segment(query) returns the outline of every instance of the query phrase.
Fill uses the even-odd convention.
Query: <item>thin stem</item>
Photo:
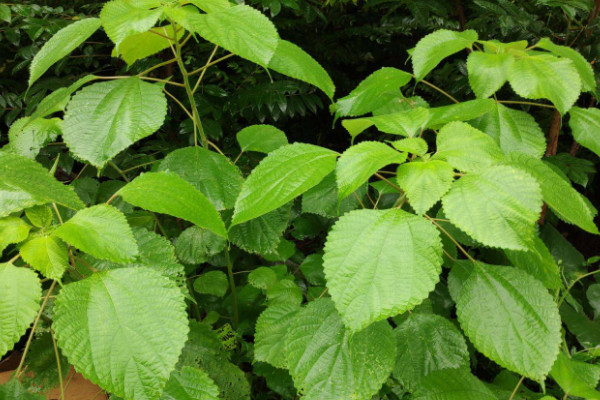
[[[63,400],[65,399],[65,392],[63,379],[61,363],[60,362],[60,358],[57,345],[56,342],[53,331],[51,330],[50,329],[50,333],[56,358],[58,373],[60,383],[60,387],[61,395],[60,399]]]
[[[225,155],[221,149],[213,142],[209,140],[206,142],[220,154],[224,156],[226,156]]]
[[[184,106],[182,102],[164,88],[163,87],[163,91],[179,105],[182,109],[188,116],[193,122],[194,120],[194,118],[190,111]]]
[[[210,64],[215,54],[218,49],[218,46],[215,46],[208,59],[205,65],[205,67],[202,71],[192,90],[192,94],[194,94],[198,88],[200,83],[202,80],[208,68],[207,65]]]
[[[581,276],[576,279],[569,285],[564,293],[561,297],[557,304],[559,308],[560,307],[568,295],[570,291],[574,286],[576,283],[585,278],[600,272],[600,269],[595,271],[587,273]]]
[[[553,109],[555,108],[554,106],[545,104],[532,102],[522,101],[501,100],[498,100],[498,103],[505,104],[514,104],[525,105],[536,106],[540,107]]]
[[[375,176],[384,181],[390,186],[395,189],[402,193],[403,191],[403,190],[392,182],[390,181],[379,173],[375,173]]]
[[[118,198],[118,192],[115,193],[107,200],[105,204],[109,205],[117,196]]]
[[[168,80],[149,77],[144,76],[140,76],[139,78],[145,80],[160,82],[167,84],[174,85],[180,87],[185,87],[185,85],[181,83],[170,81]],[[131,76],[124,75],[122,76],[96,76],[95,79],[103,80],[122,79],[127,79],[133,77]]]
[[[227,270],[232,299],[234,315],[233,316],[233,327],[237,329],[239,318],[239,313],[237,299],[237,294],[236,289],[233,272],[233,266],[230,258],[229,249],[229,242],[225,248],[225,255],[227,267]]]
[[[112,168],[115,169],[120,176],[128,183],[130,182],[129,178],[127,176],[114,162],[110,161],[109,162],[109,166],[110,164]]]
[[[525,377],[523,376],[521,376],[521,377],[510,396],[508,400],[513,400],[516,395],[517,392],[523,381]]]
[[[61,225],[64,223],[64,222],[56,204],[57,203],[52,203],[53,208]]]
[[[170,64],[176,62],[176,60],[177,59],[173,58],[172,59],[162,62],[151,67],[137,74],[138,77],[141,77],[156,69]]]
[[[365,209],[366,208],[362,201],[356,192],[353,192],[353,194],[363,209]]]
[[[430,82],[423,79],[417,81],[417,83],[421,82],[437,91],[458,105],[459,101],[451,95],[442,89]],[[414,74],[410,74],[413,78],[417,79],[417,78]]]
[[[429,220],[443,233],[451,240],[468,259],[474,263],[477,261],[464,249],[464,248],[457,240],[452,237],[450,233],[446,230],[433,218],[425,214],[424,213],[424,217]]]
[[[17,254],[17,255],[10,259],[10,260],[6,263],[11,264],[19,258],[20,258],[20,254]]]
[[[151,165],[159,161],[160,160],[155,160],[153,161],[152,161],[140,164],[133,167],[128,168],[124,170],[121,170],[125,173],[130,172],[136,169],[141,168],[145,166]]]
[[[233,162],[234,166],[237,163],[244,152],[243,149],[238,155]]]
[[[206,69],[218,63],[234,56],[236,55],[232,53],[231,53],[209,63],[204,66],[192,71],[187,74],[189,75],[193,75]]]
[[[28,353],[33,337],[38,324],[49,298],[56,284],[56,281],[53,281],[45,297],[35,318],[28,338],[24,349],[22,357],[18,366],[15,373],[15,377],[19,378],[23,371],[23,368],[27,353]]]

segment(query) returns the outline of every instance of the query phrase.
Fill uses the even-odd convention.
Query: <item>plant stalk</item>
[[[234,279],[233,268],[229,252],[229,244],[228,242],[225,248],[225,255],[227,267],[228,278],[231,292],[233,307],[233,313],[234,311],[233,320],[233,327],[237,328],[239,320],[239,313],[236,288]]]

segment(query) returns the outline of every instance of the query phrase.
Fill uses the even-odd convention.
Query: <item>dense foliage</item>
[[[600,285],[594,276],[600,269],[595,172],[600,152],[600,110],[594,107],[599,90],[593,66],[600,53],[597,29],[600,1],[377,1],[358,4],[345,1],[265,0],[239,5],[226,0],[113,0],[105,4],[75,2],[71,5],[0,4],[2,61],[0,99],[6,128],[0,155],[0,355],[23,354],[9,382],[0,386],[0,399],[42,399],[47,389],[59,387],[63,395],[74,370],[102,388],[112,400],[373,399],[457,400],[600,399]]]

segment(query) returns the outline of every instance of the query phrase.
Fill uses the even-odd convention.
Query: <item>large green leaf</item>
[[[578,143],[594,152],[596,154],[600,156],[600,109],[596,108],[591,108],[585,109],[577,107],[573,107],[569,112],[570,116],[569,124],[572,130],[572,135]]]
[[[520,270],[514,268],[476,263],[473,271],[458,293],[457,304],[458,319],[464,332],[479,351],[505,368],[535,380],[543,380],[550,370],[558,354],[561,337],[560,332],[561,324],[557,306],[552,297],[542,283]]]
[[[518,268],[523,270],[542,282],[549,289],[559,289],[562,285],[559,267],[548,249],[542,240],[536,236],[530,249],[526,251],[505,250],[505,253],[511,264]]]
[[[104,5],[100,13],[100,18],[103,27],[107,35],[115,44],[117,48],[123,40],[129,36],[147,31],[156,24],[162,13],[161,9],[150,10],[146,8],[142,8],[144,4],[136,4],[136,1],[126,0],[112,0]]]
[[[397,180],[398,184],[405,192],[409,200],[411,205],[418,214],[423,214],[429,210],[450,188],[454,179],[454,170],[452,166],[445,161],[435,160],[424,162],[415,161],[401,165],[397,168]]]
[[[0,217],[37,205],[51,203],[56,203],[74,209],[79,209],[84,206],[83,202],[79,199],[73,190],[54,179],[45,168],[31,159],[18,155],[4,152],[0,152],[0,196]]]
[[[425,127],[430,117],[428,109],[421,107],[418,107],[402,112],[378,115],[370,117],[343,120],[342,124],[353,138],[366,129],[373,125],[381,132],[400,135],[409,137],[413,137]]]
[[[236,202],[235,211],[232,220],[233,226],[263,215],[284,205],[317,184],[335,168],[336,152],[314,145],[299,143],[284,146],[268,154],[251,173],[243,184],[241,191]]]
[[[271,125],[251,125],[239,131],[236,136],[238,142],[242,151],[254,151],[264,153],[269,153],[279,148],[288,144],[288,140],[284,132],[277,128]]]
[[[417,79],[421,80],[445,58],[466,48],[470,48],[479,35],[473,30],[467,30],[459,32],[442,29],[429,34],[421,39],[417,44],[412,54],[412,61],[414,73]]]
[[[537,158],[541,158],[546,148],[546,144],[545,135],[533,117],[529,114],[523,111],[511,109],[499,103],[495,103],[491,111],[485,114],[477,119],[469,122],[476,128],[491,136],[505,153],[514,152],[521,152]]]
[[[47,278],[55,280],[60,280],[64,272],[68,268],[69,264],[67,246],[59,239],[51,235],[46,235],[33,238],[25,243],[20,249],[20,254],[24,261],[40,272]]]
[[[582,90],[587,92],[592,91],[596,88],[596,82],[593,69],[590,63],[577,51],[570,47],[566,46],[557,45],[553,43],[547,38],[542,38],[536,45],[536,47],[544,49],[552,53],[557,56],[570,59],[573,63],[578,72],[581,79],[582,86]]]
[[[0,304],[0,357],[4,356],[22,336],[33,321],[38,311],[41,295],[41,284],[35,272],[26,268],[19,268],[7,263],[0,264]]]
[[[413,400],[499,400],[492,391],[485,386],[481,381],[471,374],[469,370],[465,368],[459,369],[449,369],[436,371],[422,379],[419,386],[412,397]]]
[[[410,310],[425,299],[434,288],[439,279],[442,261],[442,246],[439,234],[433,225],[425,219],[398,209],[388,210],[356,210],[342,216],[330,231],[325,245],[324,270],[328,285],[329,291],[344,322],[351,330],[357,331],[376,321]]]
[[[266,310],[262,312],[256,323],[255,332],[255,336],[254,357],[256,361],[262,361],[270,364],[277,368],[287,369],[285,338],[291,323],[296,316],[300,308],[299,304],[292,302],[282,302],[269,306]]]
[[[378,322],[359,332],[353,334],[345,328],[332,302],[328,299],[319,299],[310,303],[297,314],[290,322],[286,342],[288,367],[296,387],[306,400],[330,400],[369,399],[377,393],[393,368],[396,352],[393,331],[386,321]]]
[[[200,227],[206,228],[221,236],[226,237],[227,233],[223,222],[215,206],[199,191],[190,183],[174,173],[168,172],[153,173],[149,172],[141,175],[119,190],[118,194],[127,202],[135,206],[152,211],[166,214],[189,221]]]
[[[557,359],[552,368],[550,374],[552,378],[556,381],[565,392],[572,396],[580,397],[591,400],[600,400],[600,392],[595,389],[600,378],[600,366],[592,364],[588,364],[583,362],[574,360],[565,355],[564,353],[560,352]]]
[[[474,119],[491,111],[495,102],[493,99],[475,99],[445,106],[436,107],[428,109],[429,113],[429,118],[426,125],[427,128],[437,129],[450,122],[459,121],[468,121]]]
[[[295,44],[279,38],[275,52],[270,61],[268,67],[280,73],[309,83],[321,89],[329,98],[333,98],[335,87],[329,75],[321,65],[308,54]]]
[[[341,200],[350,195],[362,185],[374,174],[382,168],[390,164],[402,164],[406,159],[408,154],[399,152],[391,147],[381,142],[366,141],[350,147],[342,154],[337,163],[336,170],[336,174],[338,190],[338,199]]]
[[[212,379],[206,373],[200,369],[186,366],[179,371],[174,371],[166,385],[164,391],[160,400],[219,400],[219,389]]]
[[[100,19],[96,18],[86,18],[68,25],[60,30],[42,46],[40,50],[33,59],[30,65],[30,76],[28,84],[30,86],[49,69],[52,65],[75,49],[97,30],[100,26]]]
[[[561,113],[565,114],[573,105],[581,93],[581,81],[578,72],[571,60],[543,54],[534,56],[523,56],[517,59],[509,68],[509,81],[514,91],[522,97],[529,99],[549,99]]]
[[[171,24],[166,26],[153,28],[147,31],[128,36],[120,42],[118,46],[113,51],[113,56],[120,56],[128,65],[132,65],[136,61],[150,56],[170,47],[171,42],[167,37],[180,39],[185,34],[185,30],[181,29],[175,32]]]
[[[474,51],[469,56],[467,60],[467,66],[469,82],[473,91],[478,98],[486,98],[497,92],[506,82],[508,78],[508,68],[514,62],[514,58],[511,54],[503,53],[495,54],[478,51]]]
[[[176,150],[168,154],[158,167],[158,171],[163,171],[175,173],[190,183],[210,200],[218,210],[233,208],[234,204],[244,180],[239,169],[224,156],[215,152],[199,147],[189,147]]]
[[[413,313],[393,331],[396,335],[398,352],[393,375],[404,387],[413,390],[418,387],[422,378],[435,371],[453,368],[469,367],[469,355],[465,339],[456,327],[448,320],[438,315],[430,314]]]
[[[505,166],[495,166],[478,173],[471,173],[464,176],[455,182],[450,190],[442,199],[445,213],[451,222],[474,239],[487,246],[518,250],[525,250],[532,245],[535,235],[535,223],[539,216],[542,205],[542,195],[538,183],[528,174],[516,168]]]
[[[69,148],[75,155],[98,167],[104,166],[110,159],[135,142],[154,133],[163,123],[166,113],[167,102],[159,85],[147,83],[136,76],[123,79],[118,79],[106,82],[96,83],[84,88],[72,97],[65,114],[63,126],[63,137]]]
[[[23,219],[13,216],[8,216],[0,219],[0,256],[5,248],[9,245],[19,243],[27,239],[31,226],[26,223]]]
[[[451,122],[443,127],[439,132],[437,136],[437,151],[435,158],[447,161],[450,164],[457,169],[465,172],[478,171],[482,170],[499,161],[502,157],[502,152],[492,138],[479,130],[464,122]]]
[[[81,281],[65,285],[56,299],[53,327],[58,344],[72,365],[85,377],[110,392],[128,399],[150,400],[159,398],[172,370],[177,362],[188,333],[188,325],[183,294],[173,281],[148,268],[124,268],[95,274]]]
[[[80,211],[56,230],[54,234],[73,246],[97,258],[120,262],[126,262],[133,261],[138,252],[138,247],[125,217],[117,208],[108,205],[100,204]]]

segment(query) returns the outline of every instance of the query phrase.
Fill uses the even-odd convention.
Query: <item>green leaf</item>
[[[305,400],[338,399],[369,399],[377,393],[393,368],[396,352],[394,334],[388,323],[384,321],[378,322],[359,332],[353,333],[346,329],[331,300],[327,299],[318,299],[308,304],[290,322],[286,340],[287,356],[287,364],[295,385]]]
[[[3,251],[8,245],[22,242],[28,237],[31,226],[26,223],[25,221],[20,218],[12,216],[10,216],[0,219],[0,256]]]
[[[476,99],[450,105],[432,108],[428,109],[430,117],[426,125],[427,128],[437,129],[450,122],[459,121],[469,121],[487,113],[492,110],[495,103],[494,99]]]
[[[175,33],[171,24],[166,26],[153,28],[146,32],[139,33],[130,35],[123,39],[113,51],[113,56],[116,57],[120,56],[128,65],[132,65],[136,61],[155,54],[170,47],[170,40],[164,36],[180,39],[184,34],[186,30],[180,29]]]
[[[72,209],[79,209],[85,206],[72,189],[55,180],[46,169],[36,162],[20,155],[3,152],[0,155],[0,190],[0,218],[35,205],[51,203],[56,203]]]
[[[572,61],[544,54],[535,56],[524,56],[517,59],[509,68],[509,81],[514,91],[520,96],[529,99],[549,99],[561,113],[565,114],[573,105],[581,93],[581,81],[576,68]]]
[[[251,173],[244,183],[237,200],[231,226],[236,225],[263,215],[284,205],[317,184],[335,168],[336,152],[318,146],[301,143],[296,143],[291,145],[284,146],[268,154]]]
[[[335,218],[344,214],[347,212],[361,207],[360,202],[364,199],[367,192],[367,184],[362,185],[355,191],[356,196],[350,195],[338,202],[338,191],[335,172],[332,172],[323,179],[320,183],[309,190],[302,196],[302,212],[314,214],[329,218]]]
[[[10,24],[12,19],[12,13],[11,9],[8,5],[4,4],[0,4],[0,20]]]
[[[376,321],[393,316],[411,309],[423,301],[434,288],[439,279],[442,261],[442,246],[439,234],[433,225],[425,219],[399,209],[381,210],[370,210],[366,209],[353,211],[341,217],[329,233],[325,246],[324,269],[329,291],[344,322],[353,331],[357,331]]]
[[[172,372],[162,395],[161,400],[219,400],[219,389],[213,380],[209,377],[207,373],[197,368],[189,367],[184,367],[179,371]]]
[[[278,282],[278,278],[277,274],[274,269],[269,267],[259,266],[259,267],[250,272],[248,276],[248,283],[257,289],[266,290],[273,286]]]
[[[548,249],[542,240],[536,236],[533,241],[533,245],[529,250],[523,251],[505,250],[505,253],[511,264],[520,269],[523,270],[542,282],[549,289],[559,289],[562,285],[559,267]]]
[[[62,133],[61,125],[62,121],[58,118],[47,119],[41,118],[32,121],[30,118],[25,117],[17,120],[11,126],[9,132],[9,144],[4,149],[24,156],[33,159],[37,156],[40,150],[49,142],[56,140],[57,136]]]
[[[266,293],[268,304],[273,306],[291,304],[299,306],[302,303],[303,295],[302,291],[294,281],[290,279],[283,279],[267,289]]]
[[[459,292],[457,300],[457,315],[462,329],[478,351],[505,368],[535,380],[543,380],[550,370],[557,356],[561,339],[560,330],[561,324],[557,306],[552,297],[541,283],[526,273],[515,268],[476,263],[475,268]]]
[[[591,92],[595,90],[596,86],[596,82],[593,69],[590,63],[577,51],[569,47],[554,44],[547,38],[542,38],[536,45],[536,47],[549,51],[556,56],[566,58],[571,60],[576,68],[582,83],[582,90],[585,92]]]
[[[168,154],[160,163],[158,170],[175,173],[191,184],[212,202],[218,210],[233,208],[235,202],[244,180],[239,169],[224,156],[215,152],[199,147],[188,147],[176,150]]]
[[[417,155],[422,156],[427,153],[428,147],[427,142],[423,139],[419,137],[414,137],[410,138],[407,138],[391,142],[392,146],[398,150]]]
[[[398,352],[394,369],[393,376],[405,387],[410,390],[417,388],[421,379],[435,371],[453,368],[469,368],[469,354],[465,338],[449,320],[434,314],[411,313],[394,331],[396,336]]]
[[[76,156],[88,161],[95,166],[102,167],[117,154],[135,142],[154,133],[163,123],[166,113],[167,103],[160,85],[147,83],[137,77],[130,77],[125,79],[117,79],[106,82],[96,83],[81,90],[70,101],[65,114],[63,126],[63,137],[69,148]]]
[[[69,266],[67,247],[61,240],[51,235],[35,237],[27,242],[20,248],[20,254],[24,261],[47,278],[55,280],[60,280],[64,272]]]
[[[570,117],[569,124],[572,130],[572,135],[578,143],[594,152],[596,154],[600,156],[600,137],[598,133],[600,130],[600,109],[594,108],[583,109],[578,107],[573,107],[570,111]]]
[[[192,265],[200,264],[207,261],[211,257],[221,252],[226,247],[226,239],[218,235],[207,229],[204,229],[196,226],[192,226],[183,231],[176,240],[175,244],[175,248],[177,256],[182,262]]]
[[[384,167],[390,164],[400,164],[406,161],[407,154],[399,152],[391,147],[381,142],[366,141],[350,147],[342,154],[337,163],[336,170],[336,174],[338,190],[338,199],[341,200],[352,194],[374,174]]]
[[[233,6],[228,0],[190,0],[189,2],[207,13],[210,13],[224,10]]]
[[[28,83],[29,87],[38,79],[55,63],[70,53],[82,43],[100,27],[100,19],[96,18],[87,18],[75,22],[61,29],[45,43],[33,59],[30,65],[30,75]]]
[[[21,337],[32,323],[38,311],[41,295],[41,284],[36,273],[29,269],[16,267],[8,263],[0,264],[0,297],[0,357],[5,355]]]
[[[326,282],[323,270],[323,254],[319,253],[309,255],[304,259],[299,268],[306,279],[311,285],[320,286],[325,286]]]
[[[20,400],[44,400],[47,398],[42,395],[28,392],[26,388],[20,383],[18,379],[12,378],[6,383],[0,386],[0,399],[5,400],[19,399]]]
[[[49,206],[35,206],[25,210],[25,214],[30,223],[37,227],[43,228],[51,225],[53,218],[53,213]]]
[[[570,395],[592,400],[596,400],[600,399],[600,392],[595,389],[600,378],[600,366],[586,363],[574,360],[568,357],[564,354],[560,352],[554,364],[550,373],[551,377],[557,382],[564,391]]]
[[[280,39],[279,38],[276,49],[269,63],[268,67],[282,74],[304,81],[317,87],[323,91],[329,98],[333,98],[335,87],[333,82],[328,74],[320,64],[306,52],[296,45],[288,41]]]
[[[506,82],[508,78],[508,68],[515,61],[512,55],[505,53],[494,54],[475,51],[469,55],[467,62],[467,66],[469,82],[473,91],[478,98],[487,98],[498,91]]]
[[[296,303],[279,303],[269,307],[261,313],[256,323],[255,334],[254,357],[256,361],[262,361],[270,364],[277,368],[287,369],[286,352],[286,344],[285,339],[289,328],[300,309],[300,305]]]
[[[477,33],[473,30],[467,30],[459,32],[442,29],[429,34],[421,39],[417,44],[412,54],[412,61],[414,73],[417,80],[421,80],[445,58],[462,50],[471,47],[478,37]]]
[[[159,398],[171,372],[174,368],[185,342],[188,331],[186,308],[182,292],[173,281],[148,268],[124,268],[94,274],[86,279],[64,286],[56,299],[53,327],[58,344],[70,362],[83,376],[104,389],[122,397],[148,400]]]
[[[64,110],[71,95],[82,86],[98,78],[93,75],[86,75],[67,87],[59,88],[44,98],[37,106],[34,112],[29,116],[29,122],[45,117],[55,112],[62,111]]]
[[[412,206],[417,214],[423,214],[429,210],[450,188],[454,179],[454,170],[452,166],[444,161],[433,160],[425,162],[417,162],[415,161],[398,166],[396,178],[399,186],[404,190]]]
[[[439,132],[437,136],[437,152],[434,158],[446,161],[458,170],[467,172],[480,171],[501,160],[502,156],[502,152],[492,138],[479,130],[464,122],[451,122],[443,127]]]
[[[204,195],[185,180],[174,173],[166,172],[154,173],[150,172],[142,174],[122,188],[117,193],[127,202],[135,206],[152,211],[166,214],[189,221],[200,227],[206,228],[221,236],[226,237],[227,233],[223,222],[216,208]]]
[[[546,140],[543,132],[533,117],[529,114],[523,111],[511,109],[499,103],[495,103],[491,111],[487,113],[475,120],[470,121],[471,125],[484,132],[491,137],[505,153],[516,152],[524,153],[536,158],[541,158],[546,148]]]
[[[539,217],[542,205],[542,195],[538,183],[528,174],[516,168],[505,166],[495,166],[478,173],[471,173],[464,176],[455,182],[449,192],[443,197],[442,201],[445,213],[451,222],[478,242],[488,246],[516,250],[526,250],[532,246],[535,235],[535,224]]]
[[[54,234],[71,245],[97,258],[120,262],[126,262],[133,261],[138,252],[138,247],[125,217],[117,208],[104,204],[100,204],[80,211],[56,230]]]
[[[227,291],[229,285],[227,280],[227,276],[221,271],[216,270],[214,271],[210,271],[200,275],[194,282],[194,289],[197,293],[213,295],[219,297],[223,297]]]
[[[412,400],[499,400],[492,391],[485,386],[481,381],[471,374],[469,370],[465,368],[459,369],[450,369],[435,371],[422,379],[419,386],[413,395]]]
[[[334,105],[334,109],[337,116],[359,116],[377,109],[383,106],[399,94],[399,88],[407,84],[412,79],[410,74],[395,68],[385,67],[376,71],[363,80],[350,94],[338,100]]]
[[[353,138],[374,124],[379,131],[386,133],[400,135],[412,138],[425,127],[430,117],[428,109],[422,107],[418,107],[402,112],[394,113],[354,119],[347,119],[342,121],[342,124]]]
[[[103,27],[107,35],[116,46],[118,48],[121,42],[129,36],[147,31],[155,25],[162,14],[162,9],[149,10],[144,8],[142,4],[135,4],[138,2],[127,0],[112,0],[104,5],[100,13],[100,18]]]
[[[60,362],[61,371],[69,371],[71,368],[66,358],[61,353],[58,348],[59,360],[57,362],[57,356],[54,349],[52,334],[48,331],[43,333],[38,333],[31,342],[31,346],[25,360],[24,367],[27,371],[27,375],[21,378],[24,384],[28,387],[34,390],[40,388],[56,388],[60,386],[60,382],[58,372],[58,363]],[[12,400],[12,397],[4,398],[0,394],[0,399]],[[23,399],[20,397],[14,397],[14,399]]]
[[[512,153],[506,162],[512,166],[521,169],[535,178],[539,184],[542,193],[543,199],[558,217],[569,223],[574,224],[591,233],[598,234],[598,229],[594,222],[594,217],[598,212],[589,206],[585,198],[578,192],[558,173],[553,169],[549,163],[526,156],[522,154]]]
[[[288,140],[284,132],[271,125],[252,125],[247,127],[246,127],[237,133],[236,137],[242,151],[254,151],[264,153],[269,153],[279,148],[288,144]]]
[[[259,217],[231,227],[229,231],[229,240],[239,247],[248,252],[264,255],[272,252],[276,250],[283,233],[288,225],[292,203],[292,202]]]

